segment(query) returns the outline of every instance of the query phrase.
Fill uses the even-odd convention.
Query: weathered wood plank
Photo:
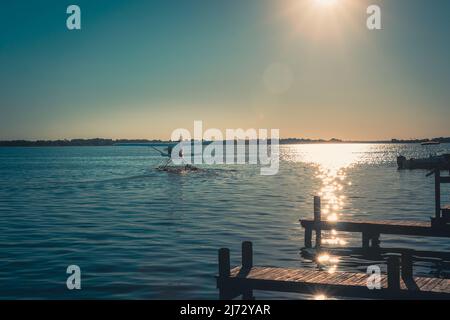
[[[256,278],[260,277],[265,273],[269,273],[270,271],[270,269],[268,268],[252,268],[246,277],[252,278]],[[243,273],[239,276],[243,276],[246,274],[244,273]]]
[[[422,287],[421,290],[426,291],[432,291],[432,289],[441,283],[444,279],[434,278],[432,278],[432,280]]]
[[[254,278],[257,279],[259,278],[264,279],[266,276],[268,279],[271,278],[271,273],[273,272],[273,268],[264,268],[264,270],[262,270],[258,273],[254,274],[252,274],[251,278]]]
[[[343,285],[353,285],[355,286],[360,285],[360,280],[363,279],[367,280],[368,276],[367,274],[357,274],[355,273],[352,277],[340,283]]]
[[[280,272],[279,272],[275,275],[274,276],[273,280],[280,281],[285,281],[285,279],[293,272],[290,270],[284,270]]]
[[[302,282],[310,282],[315,278],[320,275],[320,271],[315,270],[315,271],[303,279]]]
[[[348,281],[353,281],[351,280],[355,277],[355,273],[350,273],[342,272],[343,274],[343,276],[339,278],[339,282],[338,282],[335,284],[344,285]]]
[[[367,281],[369,277],[369,275],[367,274],[362,273],[360,278],[356,281],[355,281],[354,285],[360,286],[365,285],[363,286],[367,286]]]
[[[450,291],[450,279],[443,279],[439,284],[432,289],[432,292],[447,293]]]
[[[388,288],[388,284],[387,275],[382,275],[381,278],[380,284],[382,288]]]
[[[316,270],[299,269],[299,270],[292,272],[290,277],[289,277],[285,280],[289,281],[293,280],[298,281],[303,281],[307,276],[312,274]]]
[[[402,297],[407,298],[419,297],[426,298],[450,298],[450,280],[426,277],[414,277],[414,280],[401,281],[400,291],[393,292],[387,288],[387,275],[381,275],[381,284],[382,290],[370,290],[366,287],[368,275],[364,273],[340,272],[330,273],[326,271],[307,269],[278,268],[270,267],[254,267],[249,270],[241,270],[241,266],[232,269],[228,278],[219,280],[231,282],[228,285],[238,288],[240,286],[254,290],[268,290],[294,292],[307,293],[311,293],[317,289],[329,290],[337,296],[342,295],[344,296],[382,298]]]
[[[435,282],[435,278],[421,278],[417,283],[418,286],[420,290],[425,291],[424,289],[425,289],[428,284]]]
[[[324,272],[318,271],[318,275],[310,280],[310,282],[315,283],[321,283],[331,276],[326,272]]]
[[[236,267],[232,269],[231,268],[230,275],[230,276],[234,276],[240,271],[241,267]]]

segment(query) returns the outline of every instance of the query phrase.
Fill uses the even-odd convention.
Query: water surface
[[[261,176],[257,166],[229,165],[212,167],[200,172],[176,174],[154,170],[162,160],[156,152],[140,147],[92,147],[0,148],[0,299],[20,298],[59,299],[91,298],[134,299],[217,299],[214,276],[217,268],[217,249],[228,246],[232,251],[232,264],[239,264],[241,241],[254,241],[255,264],[275,266],[317,268],[316,264],[301,256],[299,251],[303,246],[303,232],[298,223],[299,217],[312,217],[313,195],[322,195],[324,218],[331,220],[350,218],[429,220],[434,211],[433,179],[425,177],[426,171],[397,171],[395,160],[397,155],[420,157],[436,152],[450,152],[450,144],[424,147],[416,144],[313,144],[281,146],[280,174],[273,176]],[[382,246],[407,247],[424,250],[449,251],[449,241],[444,239],[383,236]],[[321,267],[332,272],[344,270],[364,272],[367,264],[374,263],[349,255],[337,256],[329,255],[321,258]],[[360,235],[330,232],[324,235],[324,241],[328,246],[345,248],[360,245]],[[66,267],[72,264],[80,266],[82,274],[82,290],[69,291],[66,287]],[[425,261],[418,264],[416,272],[423,275],[446,276],[448,272],[439,261]],[[257,292],[257,298],[305,298],[305,296]],[[443,201],[450,202],[449,188],[443,190]]]

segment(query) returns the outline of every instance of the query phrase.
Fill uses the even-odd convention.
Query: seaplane
[[[181,173],[187,171],[198,171],[198,168],[189,164],[184,158],[183,148],[183,144],[190,144],[192,143],[187,141],[183,142],[179,141],[178,142],[156,143],[118,143],[114,145],[117,146],[140,147],[148,147],[154,150],[160,154],[164,158],[164,162],[159,164],[156,169],[162,171],[177,173]],[[173,164],[172,157],[173,150],[180,142],[181,144],[178,152],[178,156],[181,160],[181,164]]]

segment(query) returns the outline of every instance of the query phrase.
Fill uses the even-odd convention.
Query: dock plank
[[[433,288],[432,291],[435,292],[443,293],[448,292],[450,291],[450,281],[448,279],[444,279],[444,281],[442,281]]]
[[[305,270],[299,269],[299,270],[292,272],[291,271],[291,276],[286,279],[288,281],[293,281],[291,280],[299,281],[303,281],[308,275],[312,274],[315,270]]]
[[[450,279],[443,279],[427,277],[415,277],[409,281],[405,281],[401,280],[400,286],[400,290],[394,292],[387,288],[387,275],[381,275],[381,290],[369,290],[366,286],[366,281],[369,275],[361,272],[356,273],[352,272],[336,272],[330,273],[327,271],[307,269],[278,268],[272,267],[253,267],[249,270],[241,270],[241,266],[232,269],[230,276],[225,279],[218,277],[218,287],[223,280],[232,283],[236,282],[236,286],[250,287],[257,290],[289,291],[310,294],[319,291],[324,293],[331,292],[337,296],[341,295],[349,297],[388,298],[439,298],[450,299]]]
[[[426,291],[431,291],[440,283],[446,279],[433,278],[433,280],[429,282],[421,288],[421,290]]]
[[[340,284],[345,285],[352,285],[357,286],[361,284],[360,281],[361,279],[367,280],[368,277],[367,274],[359,273],[361,274],[355,273],[353,276],[346,280],[340,283]]]

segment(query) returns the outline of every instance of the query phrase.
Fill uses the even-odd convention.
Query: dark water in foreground
[[[282,146],[280,172],[274,176],[261,176],[256,166],[221,166],[181,175],[154,170],[160,161],[158,155],[144,147],[0,148],[0,298],[62,298],[186,299],[190,298],[217,299],[215,281],[217,248],[228,247],[232,249],[232,264],[239,264],[241,240],[254,241],[255,264],[290,267],[317,267],[312,262],[302,258],[298,252],[303,245],[303,233],[298,222],[299,217],[311,217],[313,194],[322,194],[325,217],[332,220],[352,217],[376,219],[407,219],[428,220],[433,213],[433,178],[425,178],[426,171],[397,171],[395,161],[397,154],[418,157],[441,151],[450,152],[450,145],[424,147],[419,145],[348,144],[344,145],[310,145]],[[450,251],[449,240],[399,237],[382,237],[383,246],[408,247],[425,250]],[[324,261],[324,269],[364,271],[368,262],[352,256],[332,256]],[[359,236],[331,232],[324,237],[329,246],[342,248],[361,245]],[[66,267],[72,264],[80,266],[82,273],[82,291],[69,291],[66,287]],[[416,268],[419,274],[448,276],[449,270],[442,270],[438,262],[424,261]],[[257,298],[305,298],[298,295],[256,293]],[[449,188],[443,190],[443,200],[450,203]]]

